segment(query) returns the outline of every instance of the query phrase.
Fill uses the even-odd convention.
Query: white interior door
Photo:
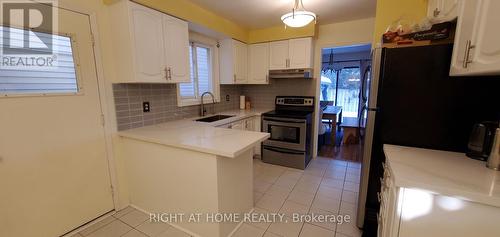
[[[101,110],[95,64],[88,16],[59,8],[59,32],[72,33],[73,49],[77,55],[73,57],[79,64],[77,72],[79,83],[83,88],[79,94],[54,96],[4,97],[0,99],[0,236],[59,236],[114,209],[110,184],[110,180],[106,153],[104,129],[101,120]]]

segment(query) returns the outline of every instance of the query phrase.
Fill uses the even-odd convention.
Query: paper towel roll
[[[245,97],[246,96],[242,95],[240,97],[240,109],[243,110],[245,109]]]

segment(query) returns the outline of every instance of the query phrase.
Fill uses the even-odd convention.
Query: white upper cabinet
[[[248,49],[248,60],[249,58],[248,67],[248,84],[268,84],[269,62],[269,43],[261,43],[259,44],[253,44],[249,45]]]
[[[293,39],[281,41],[271,42],[269,46],[270,47],[269,66],[269,70],[284,69],[291,69],[312,68],[312,55],[313,47],[312,38],[300,38],[296,39]]]
[[[302,38],[298,39],[289,39],[289,63],[288,67],[294,69],[299,68],[312,68],[312,46],[313,46],[312,42],[312,38]]]
[[[450,75],[454,76],[467,75],[500,75],[500,33],[496,29],[500,23],[500,15],[497,10],[500,9],[500,1],[496,0],[483,0],[479,1],[459,1],[459,14],[453,54]]]
[[[428,16],[438,21],[448,21],[452,20],[458,16],[458,14],[459,0],[429,0],[428,5]]]
[[[110,12],[113,26],[112,29],[114,40],[114,50],[115,60],[119,68],[116,82],[135,83],[170,83],[189,82],[189,49],[188,26],[186,22],[157,11],[129,1],[120,1],[110,6]]]
[[[168,76],[171,82],[190,82],[189,44],[189,38],[188,23],[167,15],[163,15],[164,22],[164,34],[166,53],[167,51],[166,60],[167,70]]]
[[[288,40],[285,40],[281,41],[269,42],[269,69],[271,70],[282,69],[286,69],[288,66],[289,42]]]
[[[236,40],[230,39],[225,39],[220,42],[220,84],[247,84],[247,70],[248,58],[247,45],[243,43]]]
[[[130,8],[132,38],[133,44],[132,51],[135,56],[136,74],[138,80],[152,82],[164,82],[166,73],[165,69],[166,61],[164,52],[165,50],[163,39],[163,19],[161,13],[135,4],[132,4]],[[149,37],[140,37],[146,35]]]

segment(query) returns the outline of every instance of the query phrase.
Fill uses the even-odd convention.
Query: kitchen
[[[0,176],[2,192],[0,235],[4,236],[362,236],[494,236],[497,230],[492,220],[499,215],[496,171],[485,167],[497,168],[498,144],[493,137],[500,118],[498,106],[499,73],[498,36],[492,29],[499,20],[493,11],[500,7],[495,1],[468,2],[457,0],[414,0],[403,3],[393,0],[260,2],[193,0],[187,1],[121,0],[59,1],[33,5],[40,13],[56,14],[54,26],[32,24],[29,28],[41,39],[53,38],[56,46],[51,53],[58,61],[57,67],[49,69],[3,65],[0,72],[1,109]],[[346,159],[342,134],[346,135],[349,128],[339,123],[339,148],[327,142],[334,154],[322,156],[318,152],[322,124],[320,92],[323,50],[349,45],[372,45],[371,72],[366,120],[358,129],[364,132],[357,161]],[[158,221],[153,215],[227,213],[231,220],[181,221],[175,218]],[[15,23],[17,12],[2,20],[4,37],[23,37],[23,21]],[[276,214],[280,218],[267,222],[235,220],[231,217],[250,215]],[[19,38],[11,38],[9,43],[2,42],[4,54],[20,53]],[[296,216],[308,217],[313,214],[340,217],[322,221],[304,220],[294,221]],[[293,15],[305,9],[306,26],[296,27]],[[445,37],[431,26],[454,21]],[[430,35],[441,39],[417,40]],[[1,5],[15,9],[20,6]]]

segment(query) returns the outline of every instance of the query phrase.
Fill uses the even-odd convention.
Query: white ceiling
[[[192,2],[201,6],[206,9],[214,12],[241,25],[250,29],[255,29],[264,28],[277,25],[282,24],[280,17],[284,14],[291,11],[295,0],[191,0]],[[366,18],[375,16],[376,0],[303,0],[304,8],[317,14],[318,20],[318,24],[324,24]]]

